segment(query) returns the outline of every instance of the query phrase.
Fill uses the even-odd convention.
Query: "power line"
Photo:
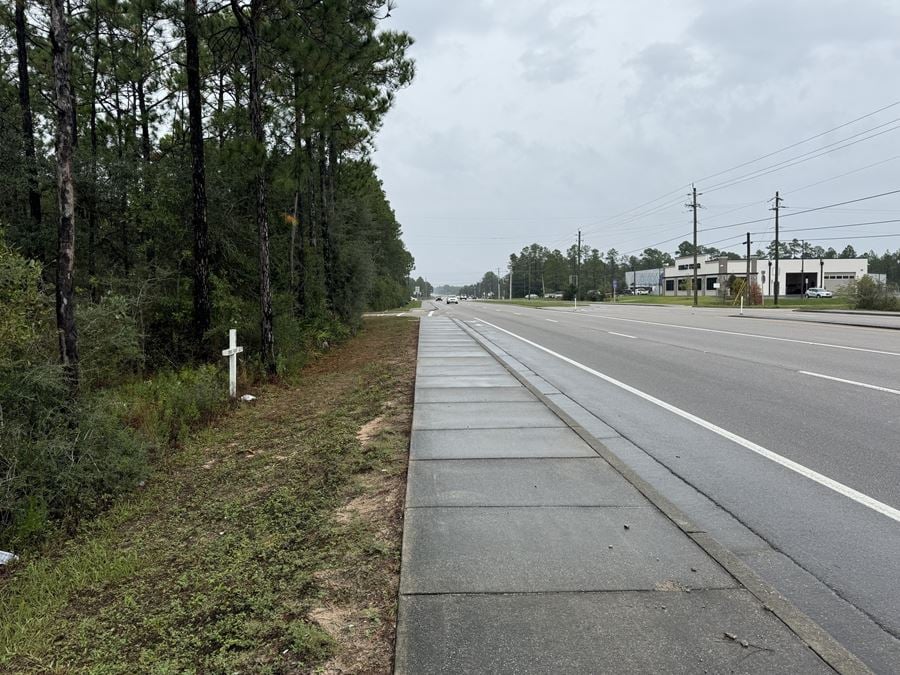
[[[728,169],[700,178],[697,182],[708,180],[732,171],[752,164],[821,137],[862,120],[873,116],[881,112],[900,105],[900,101],[896,101],[878,109],[815,135],[776,150],[751,160],[734,166]]]
[[[858,117],[821,132],[755,158],[741,163],[724,170],[710,174],[701,178],[694,182],[699,182],[720,176],[750,165],[804,144],[833,132],[841,129],[863,120],[874,116],[889,109],[896,107],[900,105],[900,101],[895,101]],[[653,199],[647,201],[632,208],[597,222],[588,225],[585,229],[586,232],[588,228],[594,228],[611,221],[616,220],[633,212],[662,200],[681,193],[687,186],[683,186]],[[835,143],[840,143],[855,137],[869,132],[898,120],[892,120],[892,121],[853,135]],[[638,218],[651,214],[636,214],[630,218],[630,222]],[[766,167],[750,173],[754,174],[760,171],[766,171]],[[723,186],[718,188],[708,188],[707,193],[713,189],[724,189],[724,183]],[[824,148],[819,148],[818,150],[810,151],[811,153],[820,152]],[[805,155],[801,155],[792,159],[797,159]],[[856,142],[862,142],[862,140],[870,140],[867,138]],[[788,162],[793,161],[789,159],[783,161]],[[835,151],[842,148],[834,148]],[[807,159],[813,159],[816,157],[810,157]],[[780,168],[789,168],[786,166]],[[747,181],[752,178],[746,178]],[[725,184],[730,181],[724,181]],[[826,152],[821,154],[828,154]]]
[[[900,129],[900,124],[851,142],[849,140],[896,122],[900,122],[900,117],[893,120],[819,148],[754,171],[739,177],[705,188],[707,192],[711,192],[731,187],[800,164],[877,137],[895,130]]]
[[[863,226],[893,223],[900,223],[900,219],[888,219],[890,220],[869,221],[863,222],[839,224],[837,225],[821,226],[802,228],[793,228],[785,230],[781,232],[794,232],[815,231],[831,229],[838,229]],[[764,232],[755,232],[752,234],[764,234]],[[900,237],[900,232],[896,234]]]
[[[886,192],[827,205],[792,212],[784,215],[783,218],[792,217],[818,211],[877,198],[900,193],[900,189]],[[707,228],[700,231],[704,232],[711,231],[746,225],[755,224],[762,222],[767,222],[770,218],[763,218]]]

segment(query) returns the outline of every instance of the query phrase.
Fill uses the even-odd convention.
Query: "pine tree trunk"
[[[329,197],[329,183],[324,134],[320,133],[318,137],[318,169],[320,200],[319,212],[322,244],[322,255],[324,267],[325,293],[327,309],[334,310],[333,257],[333,252],[331,228],[331,218],[332,208]]]
[[[306,220],[305,212],[307,199],[304,195],[304,178],[305,174],[302,150],[304,113],[300,102],[301,82],[299,73],[295,73],[293,80],[294,114],[294,150],[296,179],[297,185],[295,195],[294,214],[294,221],[292,229],[291,252],[291,281],[294,300],[294,316],[303,318],[307,315],[308,305],[306,294],[306,262],[305,239],[303,224]]]
[[[211,311],[209,269],[209,248],[203,129],[202,124],[201,83],[199,64],[199,44],[196,0],[185,0],[185,31],[189,120],[192,163],[193,209],[192,218],[193,240],[193,329],[196,345],[201,352],[205,351],[204,346],[205,336],[211,325]]]
[[[97,131],[97,94],[99,73],[100,51],[100,23],[98,1],[93,2],[94,17],[92,67],[91,73],[90,116],[89,122],[90,132],[90,196],[88,206],[88,239],[87,266],[92,300],[96,302],[98,298],[98,290],[95,282],[96,272],[96,252],[97,216],[99,197],[97,161],[98,140]]]
[[[56,277],[56,316],[61,361],[65,367],[73,393],[78,389],[78,364],[77,333],[75,321],[74,287],[75,204],[72,168],[73,146],[69,40],[67,19],[64,0],[51,0],[50,11],[52,52],[56,99],[56,144],[57,180],[59,211],[57,272]]]
[[[273,327],[273,312],[271,292],[269,242],[267,207],[266,160],[265,130],[262,115],[259,44],[258,30],[261,10],[261,0],[251,0],[249,20],[244,14],[237,0],[231,0],[231,5],[242,34],[248,41],[250,82],[249,91],[249,100],[251,132],[256,143],[258,155],[256,173],[256,217],[258,233],[259,285],[261,320],[261,345],[263,362],[269,376],[276,374]]]
[[[40,228],[42,221],[42,208],[37,176],[33,120],[33,116],[30,99],[30,80],[28,68],[26,22],[24,0],[16,0],[15,11],[15,24],[18,60],[18,68],[19,100],[21,109],[23,142],[26,164],[29,205],[29,212],[34,230],[32,237],[40,238]],[[35,256],[37,252],[37,246],[35,249],[27,252],[29,256]]]

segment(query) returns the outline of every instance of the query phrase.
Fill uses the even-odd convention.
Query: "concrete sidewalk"
[[[452,319],[437,317],[422,319],[406,504],[395,668],[398,673],[479,673],[728,672],[743,673],[856,671],[858,660],[823,659],[685,532],[685,523],[658,508]]]

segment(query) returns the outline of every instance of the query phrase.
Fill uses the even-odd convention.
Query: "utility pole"
[[[801,296],[805,297],[806,288],[805,271],[805,255],[806,243],[804,239],[801,244]]]
[[[697,199],[698,195],[696,187],[692,183],[691,203],[684,205],[692,209],[693,213],[693,306],[698,307],[698,244],[697,240],[698,230],[698,208],[702,208]]]
[[[581,253],[582,248],[581,243],[581,231],[579,228],[578,233],[578,239],[576,261],[576,287],[575,294],[576,308],[577,306],[577,299],[579,294],[580,286],[580,275]]]
[[[775,269],[774,292],[774,305],[778,307],[779,292],[780,288],[779,267],[780,250],[779,231],[779,215],[782,198],[780,198],[779,191],[776,191],[774,202],[774,206],[771,210],[775,211]]]
[[[746,278],[745,287],[746,303],[749,307],[751,301],[750,290],[750,244],[751,246],[750,232],[747,232],[746,237]]]
[[[512,291],[513,283],[513,268],[510,263],[509,272],[509,290],[508,299],[511,300],[513,299],[513,289]]]
[[[500,300],[501,289],[500,276],[500,269],[498,266],[497,271],[497,299]]]

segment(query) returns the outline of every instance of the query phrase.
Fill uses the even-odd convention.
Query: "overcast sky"
[[[773,238],[770,223],[720,227],[771,216],[768,202],[779,189],[789,212],[900,189],[900,110],[900,104],[781,153],[721,175],[713,175],[900,101],[900,2],[893,0],[436,0],[399,0],[387,25],[413,34],[417,76],[411,87],[401,92],[377,139],[376,162],[419,273],[434,284],[475,282],[487,269],[505,268],[509,254],[533,242],[565,250],[580,227],[591,247],[634,254],[651,245],[671,252],[691,229],[691,214],[683,207],[692,180],[703,193],[700,242],[740,251],[737,241],[753,230],[754,251]],[[858,250],[900,248],[900,223],[789,232],[796,229],[900,218],[900,194],[785,219],[782,238],[804,238],[827,248],[852,243]],[[716,185],[766,167],[883,132],[887,133],[727,188]]]

